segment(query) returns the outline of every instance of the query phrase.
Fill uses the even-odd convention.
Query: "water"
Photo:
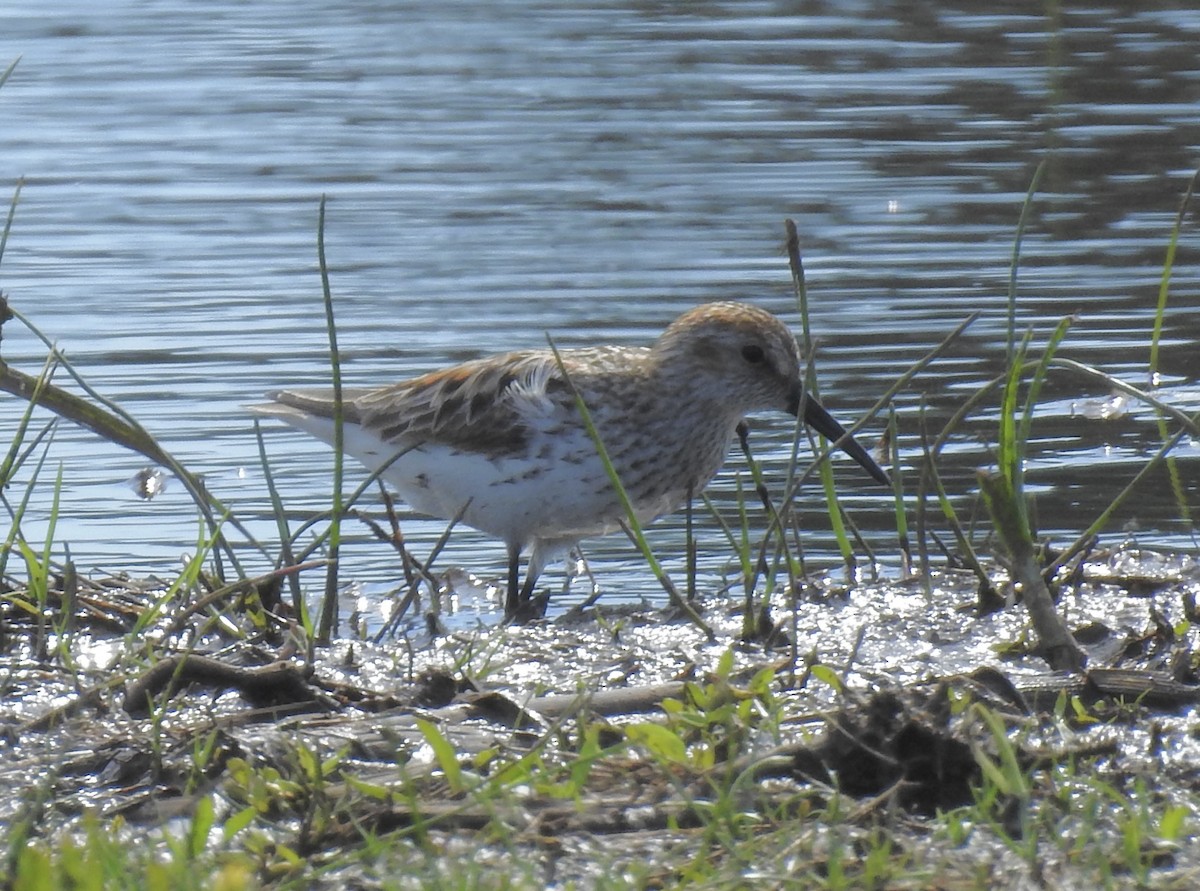
[[[1039,160],[1047,164],[1022,250],[1017,321],[1041,343],[1060,317],[1078,314],[1062,354],[1145,385],[1150,331],[1167,243],[1187,180],[1200,162],[1200,15],[1186,3],[995,12],[991,4],[782,3],[485,3],[275,2],[194,4],[129,0],[98,6],[72,3],[0,9],[0,63],[22,59],[0,94],[0,183],[25,182],[0,274],[8,298],[62,348],[91,385],[126,408],[268,541],[274,539],[247,404],[279,385],[325,383],[329,372],[315,248],[319,196],[328,195],[326,241],[347,384],[383,383],[487,353],[546,343],[647,342],[678,312],[703,300],[748,299],[797,321],[782,242],[784,217],[801,229],[824,401],[847,422],[972,311],[983,315],[940,362],[897,396],[908,477],[917,460],[918,407],[924,402],[931,430],[1003,363],[1010,254],[1021,202]],[[44,532],[56,464],[65,466],[56,555],[67,542],[80,567],[169,574],[196,542],[196,519],[181,485],[142,503],[125,484],[145,460],[64,424],[24,528],[36,542]],[[1056,375],[1039,414],[1029,470],[1042,530],[1062,540],[1083,528],[1156,447],[1155,422],[1144,408],[1107,422],[1089,418],[1108,389]],[[1195,325],[1200,283],[1193,211],[1182,236],[1161,343],[1165,398],[1195,412]],[[266,434],[281,490],[296,517],[327,504],[329,453],[300,435],[272,427]],[[1115,518],[1110,534],[1186,551],[1195,546],[1160,474]],[[624,540],[608,539],[587,548],[604,587],[617,597],[657,596],[657,585]],[[853,514],[886,565],[897,563],[885,496],[849,467],[839,475]],[[991,463],[992,410],[950,444],[945,481],[961,504],[971,503],[974,469]],[[394,560],[355,526],[346,575],[379,584],[397,576]],[[502,549],[462,531],[445,558],[487,576],[502,572]],[[4,359],[34,374],[46,350],[14,322],[4,327]],[[836,562],[821,523],[819,492],[802,495],[815,566]],[[757,422],[757,449],[778,471],[787,420]],[[656,526],[654,541],[678,568],[680,519]],[[443,525],[405,516],[407,539],[426,551]],[[720,535],[708,524],[700,550],[710,573],[726,561]],[[1184,487],[1196,502],[1195,444],[1180,447]],[[23,406],[5,397],[0,419],[6,442]],[[732,474],[715,491],[728,504]]]

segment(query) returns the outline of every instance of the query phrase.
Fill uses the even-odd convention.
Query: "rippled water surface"
[[[920,405],[932,430],[1003,363],[1012,246],[1021,204],[1038,162],[1046,164],[1022,248],[1016,321],[1041,344],[1060,317],[1076,317],[1061,354],[1146,385],[1150,335],[1169,237],[1189,178],[1200,162],[1200,16],[1189,3],[994,12],[993,4],[787,3],[493,3],[127,2],[9,6],[0,11],[0,64],[22,57],[0,96],[0,184],[25,183],[0,270],[0,287],[65,353],[91,385],[133,414],[268,541],[275,535],[246,404],[279,385],[325,383],[329,374],[316,245],[318,198],[327,195],[326,246],[347,384],[384,383],[487,353],[541,344],[646,343],[683,308],[715,298],[751,300],[799,324],[782,242],[784,218],[795,218],[802,237],[822,394],[836,415],[850,421],[970,312],[982,314],[963,339],[896,396],[906,470],[917,464]],[[197,521],[181,485],[142,503],[125,484],[146,462],[69,425],[58,428],[25,531],[43,536],[57,462],[64,464],[61,516],[55,535],[83,568],[168,573],[195,542]],[[1084,526],[1158,446],[1154,416],[1141,408],[1101,421],[1107,389],[1057,374],[1043,395],[1028,474],[1043,531],[1064,539]],[[1195,412],[1200,269],[1194,210],[1183,227],[1162,335],[1163,398]],[[284,499],[299,518],[328,503],[329,452],[300,434],[272,427],[265,433]],[[1114,520],[1109,533],[1182,550],[1195,545],[1159,475]],[[885,565],[897,565],[886,496],[848,466],[838,474],[850,511]],[[593,566],[614,596],[656,596],[658,586],[629,546],[616,538],[589,544]],[[994,409],[948,446],[946,486],[969,506],[975,468],[990,464]],[[382,584],[398,574],[390,553],[354,525],[347,575]],[[489,577],[503,571],[501,548],[462,530],[443,559]],[[45,346],[11,322],[4,329],[3,358],[33,374],[45,360]],[[816,565],[834,563],[816,488],[801,493]],[[786,452],[787,419],[756,422],[756,448],[776,473]],[[710,571],[726,562],[721,533],[706,521],[700,553]],[[405,516],[405,535],[425,551],[444,525]],[[653,534],[674,569],[682,520],[672,517]],[[1196,502],[1195,444],[1180,447],[1182,485]],[[7,442],[23,404],[3,396],[0,423]],[[728,507],[739,460],[731,460],[716,500]]]

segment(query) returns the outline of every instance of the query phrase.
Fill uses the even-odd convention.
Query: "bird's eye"
[[[762,347],[756,344],[751,344],[743,347],[741,353],[744,359],[751,364],[758,364],[764,361],[765,355]]]

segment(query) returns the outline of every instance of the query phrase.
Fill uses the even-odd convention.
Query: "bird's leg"
[[[687,492],[686,511],[686,560],[687,582],[687,598],[689,602],[695,602],[697,594],[696,586],[697,564],[697,551],[693,521],[693,511],[695,492],[694,484],[689,484]]]
[[[531,561],[531,565],[528,567],[525,581],[520,591],[520,603],[528,603],[532,598],[533,594],[539,575]]]
[[[749,426],[745,420],[740,420],[735,429],[739,442],[744,453],[749,457],[749,441],[748,439],[750,431]]]
[[[521,547],[517,545],[508,545],[508,583],[505,610],[506,619],[513,619],[516,615],[522,598],[520,586],[520,559]]]
[[[519,605],[520,613],[517,617],[517,621],[523,622],[543,617],[549,600],[548,594],[536,599],[534,595],[537,582],[545,565],[545,554],[543,548],[536,541],[530,553],[526,569],[526,577],[520,592]]]

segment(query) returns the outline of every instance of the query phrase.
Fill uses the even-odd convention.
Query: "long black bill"
[[[866,450],[852,437],[847,436],[845,430],[816,399],[808,396],[803,399],[804,419],[806,423],[832,442],[841,440],[840,448],[851,457],[871,475],[873,479],[886,486],[891,486],[890,478]]]

